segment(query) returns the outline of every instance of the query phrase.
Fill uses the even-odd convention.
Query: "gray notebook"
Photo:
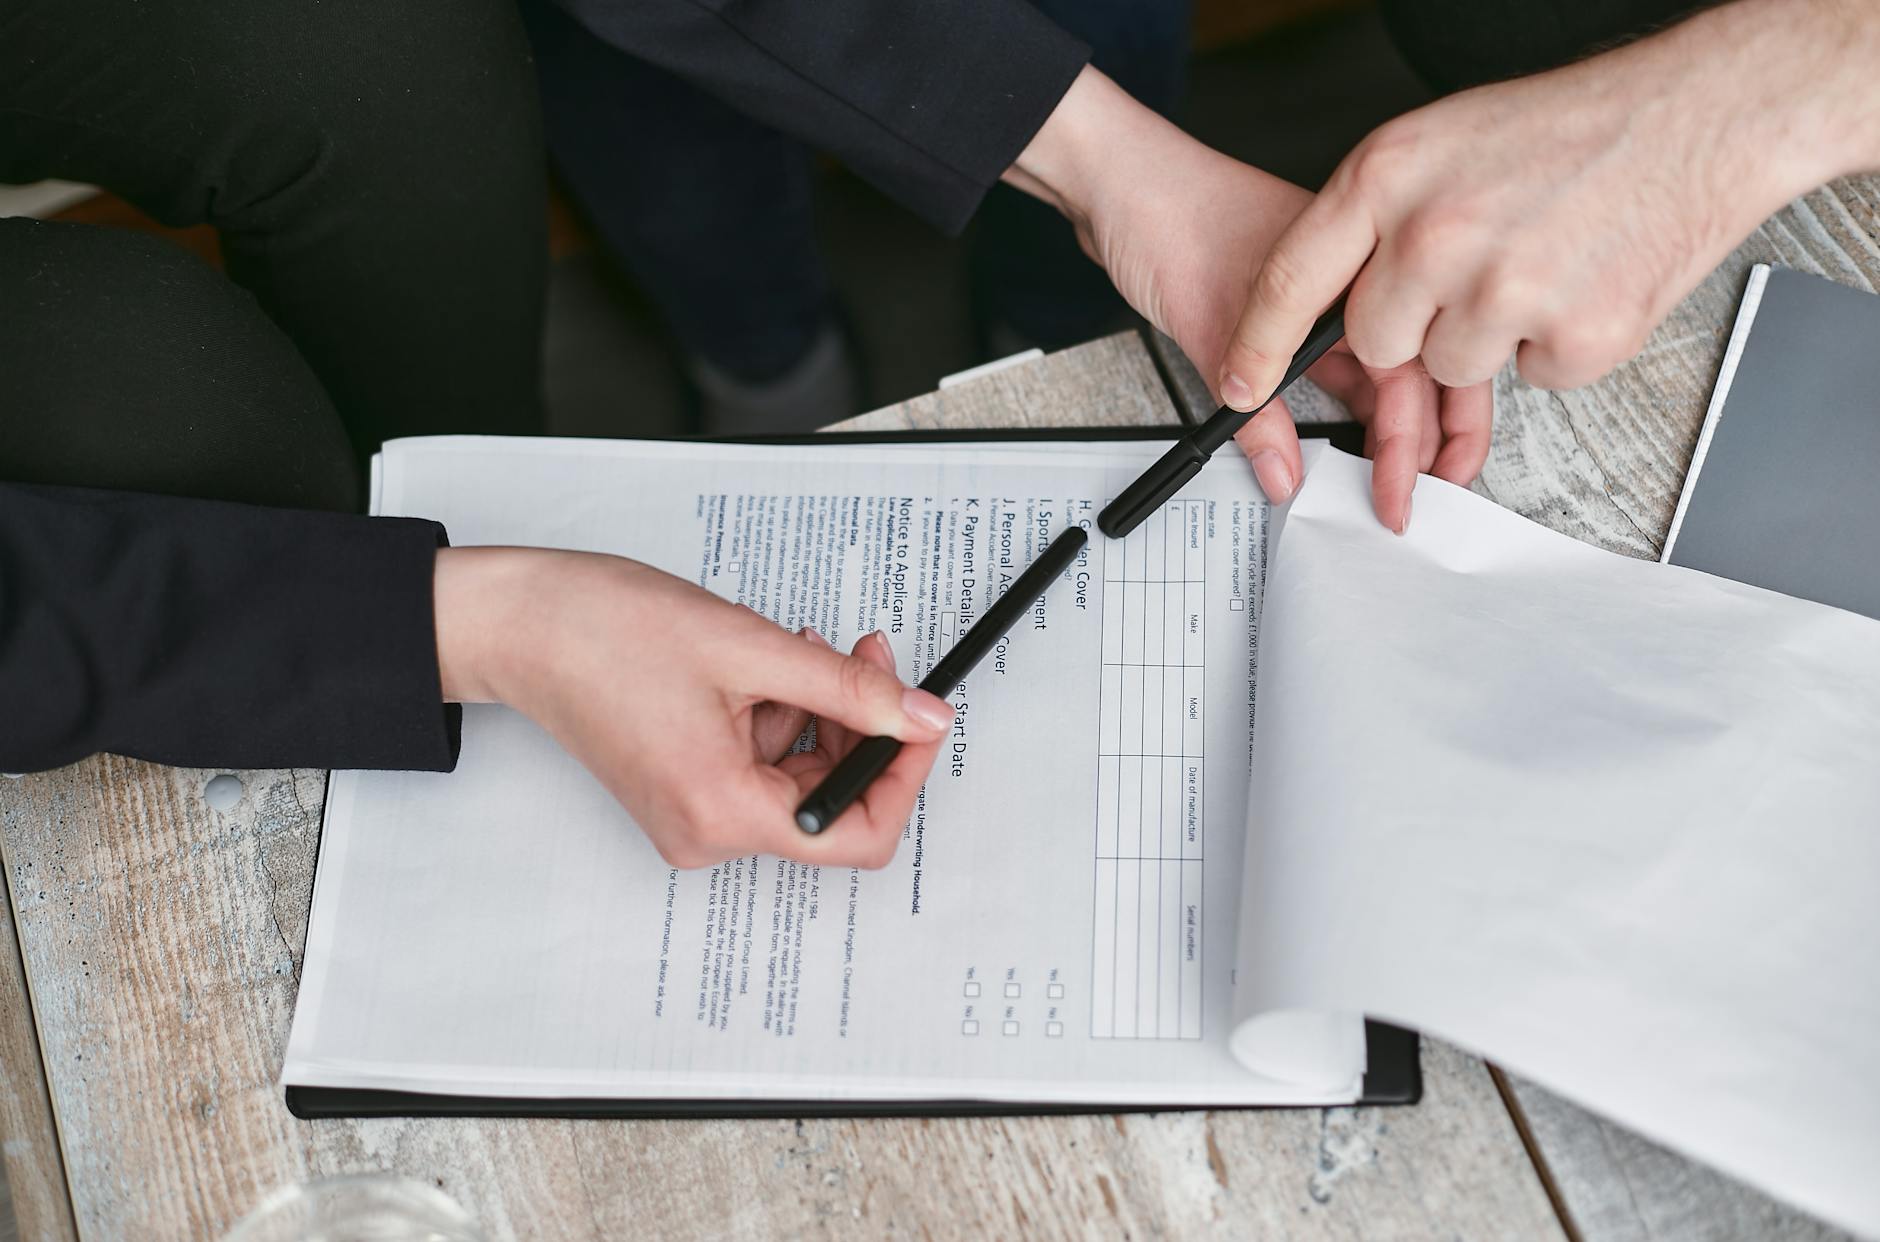
[[[1662,560],[1880,618],[1880,297],[1805,273],[1757,265],[1750,277],[1664,551]]]

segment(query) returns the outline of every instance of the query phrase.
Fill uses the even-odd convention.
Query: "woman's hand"
[[[1175,339],[1203,376],[1216,376],[1263,261],[1275,243],[1314,198],[1309,192],[1208,148],[1135,101],[1099,72],[1086,68],[1005,179],[1057,207],[1070,219],[1085,250],[1108,272],[1119,291],[1144,317]],[[1329,356],[1308,374],[1365,423],[1379,462],[1374,500],[1381,520],[1400,532],[1408,518],[1408,494],[1416,471],[1433,469],[1462,484],[1473,478],[1486,455],[1493,405],[1486,385],[1453,392],[1434,382],[1415,360],[1393,368],[1363,368],[1346,352]],[[1282,399],[1269,403],[1237,436],[1266,495],[1277,504],[1289,499],[1302,478],[1301,455],[1290,412]]]
[[[873,867],[886,866],[954,714],[944,701],[899,681],[885,637],[873,633],[843,657],[812,631],[789,633],[750,610],[638,562],[599,554],[518,548],[445,548],[437,556],[434,591],[440,674],[447,701],[506,703],[538,722],[607,786],[672,865],[693,868],[760,851],[814,864]],[[808,836],[793,821],[796,804],[860,736],[891,735],[909,744],[857,804],[820,835]],[[818,726],[815,750],[789,753],[814,714]]]

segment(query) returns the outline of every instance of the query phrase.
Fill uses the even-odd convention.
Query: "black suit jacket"
[[[42,770],[103,750],[185,766],[449,769],[457,756],[459,713],[441,702],[431,601],[432,562],[445,534],[435,523],[271,509],[177,498],[0,483],[0,771]],[[1019,0],[563,0],[599,35],[712,91],[733,105],[821,147],[943,229],[957,230],[1043,122],[1084,63],[1088,50]]]
[[[52,767],[103,749],[183,765],[450,768],[457,753],[457,711],[440,703],[430,592],[432,563],[444,532],[433,523],[264,509],[170,498],[0,484],[0,771]],[[741,109],[826,150],[940,227],[956,230],[1035,133],[1084,63],[1088,51],[1020,0],[557,0],[608,42],[684,76]],[[1414,61],[1441,86],[1542,67],[1704,2],[1700,0],[1546,0],[1536,13],[1495,0],[1387,0],[1389,18]]]
[[[1022,0],[554,0],[601,38],[710,92],[735,108],[840,158],[849,168],[944,230],[957,231],[1043,123],[1087,60],[1090,50]]]

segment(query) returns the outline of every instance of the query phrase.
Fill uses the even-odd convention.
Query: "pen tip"
[[[797,811],[795,815],[796,822],[803,831],[810,834],[819,834],[825,826],[820,815],[812,810],[805,808]]]

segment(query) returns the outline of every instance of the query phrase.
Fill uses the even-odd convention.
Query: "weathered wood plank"
[[[1082,344],[1027,363],[1012,366],[846,420],[827,430],[862,431],[1004,427],[1147,426],[1178,420],[1151,359],[1134,334],[1125,332]]]
[[[305,1174],[304,1139],[278,1102],[276,1077],[304,933],[322,773],[247,772],[243,799],[229,812],[215,811],[202,795],[211,774],[100,757],[61,772],[25,777],[0,808],[28,977],[41,1021],[42,1049],[59,1120],[78,1230],[84,1237],[213,1237],[272,1185]]]
[[[1455,1236],[1560,1236],[1537,1180],[1508,1135],[1481,1063],[1440,1045],[1426,1055],[1432,1094],[1415,1110],[1338,1109],[1265,1113],[1229,1112],[1110,1117],[583,1123],[378,1122],[368,1127],[323,1122],[322,1153],[334,1166],[462,1171],[448,1184],[499,1237],[925,1236],[937,1238],[1110,1236],[1368,1238]]]
[[[768,1122],[602,1122],[427,1120],[297,1122],[284,1111],[277,1081],[310,902],[322,780],[313,772],[244,772],[241,802],[218,812],[203,797],[209,774],[104,757],[0,789],[0,831],[31,901],[18,912],[29,979],[41,1001],[50,1084],[66,1138],[77,1221],[85,1238],[213,1237],[275,1184],[322,1174],[384,1168],[435,1181],[467,1205],[495,1238],[927,1235],[931,1237],[1172,1235],[1323,1238],[1559,1237],[1558,1223],[1483,1064],[1440,1044],[1426,1049],[1427,1100],[1416,1110],[1347,1109],[1112,1117]],[[1170,423],[1175,415],[1139,342],[1122,336],[857,420],[863,427]]]
[[[21,1238],[59,1240],[76,1236],[53,1113],[16,928],[4,842],[0,838],[0,1242]]]
[[[1682,1239],[1691,1242],[1726,1242],[1743,1239],[1833,1242],[1850,1236],[1762,1193],[1578,1107],[1526,1080],[1506,1075],[1523,1116],[1578,1234],[1589,1242],[1646,1242],[1657,1239]]]

